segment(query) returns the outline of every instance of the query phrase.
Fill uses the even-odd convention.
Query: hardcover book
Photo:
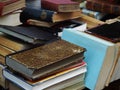
[[[55,38],[57,38],[57,36],[56,36],[51,33],[41,29],[42,28],[38,28],[33,26],[29,27],[21,26],[13,26],[1,25],[0,27],[0,31],[4,33],[20,39],[26,42],[34,44],[44,44],[49,41]]]
[[[52,23],[57,22],[58,22],[66,20],[73,19],[80,17],[81,11],[70,12],[66,13],[60,13],[53,11],[44,9],[40,9],[28,8],[24,8],[24,9],[20,14],[20,20],[22,23],[26,23],[28,19],[29,20],[30,19],[43,21],[50,22],[54,22]]]
[[[39,46],[39,47],[24,51],[15,53],[7,56],[6,59],[6,63],[9,67],[18,72],[24,75],[26,79],[27,78],[33,80],[42,77],[44,75],[48,74],[63,67],[79,60],[82,60],[84,57],[85,48],[78,46],[63,40],[59,40],[52,42],[48,44],[42,45],[44,46]]]
[[[54,11],[59,12],[69,12],[80,11],[79,3],[74,1],[68,0],[41,0],[41,6],[42,8]]]
[[[4,69],[3,72],[4,77],[12,82],[26,90],[44,90],[44,89],[56,84],[69,79],[77,76],[86,72],[86,64],[81,65],[83,66],[78,66],[70,69],[68,70],[63,71],[56,74],[43,79],[44,80],[40,80],[37,84],[33,84],[29,81],[25,79],[23,79],[23,78],[18,76],[18,75],[13,74],[12,72],[7,69]]]
[[[25,7],[25,0],[0,0],[0,16],[1,16],[5,15],[14,11]]]
[[[111,42],[105,40],[94,36],[87,33],[78,31],[74,31],[70,29],[65,29],[63,30],[62,39],[63,39],[75,44],[78,45],[85,47],[87,50],[85,54],[85,62],[87,63],[88,69],[86,75],[85,82],[85,86],[90,89],[92,90],[96,90],[96,89],[100,90],[104,88],[106,83],[106,81],[108,78],[112,68],[113,68],[114,63],[116,62],[116,58],[117,54],[116,49],[117,49],[115,44]],[[73,38],[70,38],[71,37]]]
[[[104,0],[87,0],[86,7],[86,8],[91,10],[100,12],[104,13],[113,14],[120,15],[120,5],[115,3],[111,3]]]
[[[120,22],[116,21],[118,22],[116,22],[109,24],[104,24],[94,28],[86,30],[85,32],[87,33],[95,36],[106,40],[109,41],[113,42],[114,43],[120,42],[120,29],[119,31],[120,27]]]

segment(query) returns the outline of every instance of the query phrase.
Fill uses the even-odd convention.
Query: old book
[[[88,30],[86,31],[85,32],[95,36],[103,39],[107,41],[113,42],[116,47],[116,56],[117,54],[116,58],[116,62],[113,63],[113,66],[107,80],[106,81],[106,86],[108,86],[110,82],[114,81],[118,79],[120,79],[119,74],[119,72],[117,71],[119,67],[119,57],[120,53],[119,55],[120,51],[119,52],[120,48],[120,43],[119,45],[120,39],[120,29],[119,31],[120,26],[120,22],[116,21],[108,24],[104,24],[96,28],[97,27]]]
[[[120,5],[118,4],[108,2],[104,0],[87,0],[86,7],[86,8],[91,10],[100,12],[104,13],[113,14],[120,15]]]
[[[12,36],[1,33],[0,34],[0,45],[2,45],[14,51],[19,51],[24,50],[30,48],[32,48],[34,45],[27,43],[19,39],[12,37]]]
[[[110,41],[114,43],[120,42],[120,29],[119,31],[120,26],[120,22],[116,21],[118,22],[116,22],[109,24],[104,24],[94,28],[86,30],[85,32],[96,36],[97,37],[99,37],[108,41]]]
[[[99,89],[99,90],[103,89],[106,83],[106,79],[107,80],[113,66],[114,62],[116,62],[115,58],[116,56],[116,47],[114,43],[107,41],[98,37],[96,37],[87,33],[78,31],[74,31],[70,29],[65,29],[63,30],[62,39],[63,39],[75,44],[78,45],[85,47],[87,50],[85,56],[85,61],[88,65],[88,69],[86,75],[85,82],[85,86],[90,89],[92,90]],[[71,36],[72,38],[72,39],[70,38]]]
[[[77,83],[82,82],[83,82],[83,84],[82,85],[78,84],[81,86],[83,86],[84,83],[84,81],[85,73],[81,73],[83,74],[78,75],[67,80],[61,82],[53,85],[49,87],[44,89],[45,90],[64,90],[64,89],[69,87]],[[74,90],[75,90],[75,89],[74,88]]]
[[[6,63],[9,67],[18,72],[22,74],[28,78],[28,79],[32,79],[41,78],[39,77],[47,74],[51,72],[61,68],[73,62],[83,59],[84,57],[85,48],[75,45],[63,40],[58,40],[56,41],[55,41],[51,43],[28,50],[21,52],[19,52],[17,53],[6,57]],[[33,62],[35,63],[32,63]]]
[[[4,78],[3,73],[3,69],[7,68],[6,67],[5,65],[0,64],[0,87],[1,85],[4,89],[8,89],[9,85],[9,84],[8,80]]]
[[[41,29],[42,28],[38,28],[33,26],[29,27],[19,26],[15,26],[1,25],[0,27],[0,31],[4,33],[20,39],[26,42],[34,44],[45,44],[46,42],[51,40],[57,37],[58,36],[54,35],[51,33]]]
[[[59,12],[69,12],[80,11],[79,3],[77,2],[76,2],[69,0],[41,0],[41,6],[42,8],[54,11]]]
[[[20,20],[22,23],[26,23],[28,19],[41,20],[41,21],[52,22],[58,22],[66,20],[73,19],[80,17],[81,11],[70,12],[66,13],[59,13],[54,11],[43,9],[39,9],[29,8],[25,8],[20,14]]]
[[[12,82],[16,84],[26,90],[44,90],[44,89],[53,85],[59,83],[63,81],[71,78],[86,72],[86,66],[85,63],[82,67],[80,66],[75,67],[65,71],[57,73],[58,74],[53,75],[43,79],[44,80],[40,80],[37,84],[33,84],[29,81],[24,79],[21,77],[14,74],[7,69],[4,69],[3,72],[4,77],[11,81]]]
[[[81,14],[81,17],[80,17],[74,20],[85,22],[87,23],[87,29],[89,29],[100,25],[106,23],[104,22],[99,20],[84,14]]]
[[[14,11],[22,8],[25,7],[25,0],[0,0],[0,9],[1,7],[0,12],[0,16],[1,16],[5,15]]]

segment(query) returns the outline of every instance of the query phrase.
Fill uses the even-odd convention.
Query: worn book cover
[[[2,16],[10,13],[14,11],[22,8],[25,7],[25,0],[0,0],[0,16]]]
[[[78,46],[63,40],[59,40],[55,41],[51,43],[28,50],[27,50],[23,52],[19,52],[15,54],[7,56],[6,59],[6,63],[9,67],[18,72],[26,76],[27,76],[28,79],[34,79],[38,78],[43,75],[45,75],[51,72],[61,68],[65,66],[70,64],[71,63],[76,61],[81,60],[84,58],[84,55],[83,55],[86,49],[82,47]]]
[[[19,26],[15,26],[1,25],[0,27],[0,31],[4,33],[20,39],[26,42],[33,44],[42,44],[46,43],[46,42],[51,40],[57,37],[58,36],[54,35],[51,33],[41,29],[42,28],[38,28],[33,26],[29,27]]]
[[[111,14],[120,15],[120,6],[117,2],[117,5],[116,3],[110,2],[103,0],[87,0],[86,7],[86,8],[91,10],[100,12],[105,13]]]
[[[68,0],[41,0],[41,6],[42,8],[54,11],[59,12],[70,12],[79,11],[80,10],[79,3],[74,1]]]
[[[120,42],[120,29],[119,31],[120,27],[120,22],[116,22],[109,24],[105,24],[95,27],[91,29],[86,30],[85,32],[93,35],[106,40],[109,41],[113,42],[114,43]]]
[[[74,19],[80,17],[81,11],[70,12],[66,13],[60,13],[50,10],[42,9],[38,9],[27,7],[28,8],[24,8],[22,12],[20,14],[20,22],[25,23],[28,21],[26,20],[32,19],[42,21],[55,23],[56,22],[64,21],[65,20]]]

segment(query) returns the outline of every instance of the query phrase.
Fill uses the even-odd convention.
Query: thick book
[[[81,74],[67,80],[61,82],[53,85],[49,87],[44,89],[45,90],[64,90],[64,89],[69,87],[80,82],[84,82],[85,73],[83,73]],[[84,83],[80,85],[80,84],[78,85],[83,86],[84,84]],[[75,90],[75,89],[74,88],[74,90]]]
[[[87,0],[86,7],[86,8],[91,10],[100,12],[104,13],[113,14],[120,15],[120,5],[115,3],[111,3],[104,0]]]
[[[85,54],[85,62],[87,63],[88,69],[86,75],[85,82],[85,86],[90,89],[92,90],[99,89],[99,90],[103,89],[106,83],[106,81],[110,73],[114,63],[116,60],[115,61],[116,53],[116,47],[114,43],[110,42],[100,38],[94,36],[86,33],[85,32],[75,31],[74,31],[70,29],[65,29],[63,30],[62,39],[63,39],[68,41],[77,45],[79,45],[86,48],[87,50]],[[71,36],[72,38],[72,39],[70,38]]]
[[[79,18],[81,13],[81,11],[70,12],[66,13],[60,13],[53,11],[44,9],[40,9],[28,8],[24,8],[22,12],[20,14],[20,20],[22,23],[26,23],[28,19],[32,19],[37,20],[49,22],[58,22],[71,19]]]
[[[39,83],[32,85],[34,84],[30,84],[32,83],[26,80],[21,77],[14,74],[7,69],[4,69],[3,72],[4,77],[12,82],[17,85],[26,90],[44,90],[44,89],[53,85],[69,79],[81,74],[86,72],[86,64],[83,64],[85,65],[75,67],[65,71],[57,73],[57,74],[47,77],[49,78],[42,79],[44,80],[37,82]]]
[[[114,43],[120,42],[120,29],[119,31],[120,27],[120,22],[116,21],[118,22],[116,22],[109,24],[105,24],[95,27],[91,29],[86,30],[85,32],[87,33],[95,36],[106,40],[109,41],[113,42]]]
[[[0,87],[1,85],[4,89],[8,89],[9,85],[9,84],[8,80],[4,78],[3,73],[3,69],[7,68],[6,67],[5,65],[0,64]]]
[[[1,33],[0,34],[0,45],[4,46],[14,51],[19,51],[23,50],[34,47],[35,45],[27,43],[19,39],[12,37],[12,36]]]
[[[51,33],[41,29],[42,28],[38,28],[33,26],[29,27],[21,26],[13,26],[5,25],[1,25],[0,27],[0,31],[4,33],[20,39],[26,42],[33,44],[44,44],[49,41],[57,37],[58,36],[54,35]]]
[[[2,16],[10,13],[14,11],[25,7],[25,0],[1,0],[0,3],[0,16]]]
[[[108,86],[110,82],[114,81],[118,79],[120,79],[119,72],[117,71],[120,67],[119,68],[119,63],[120,55],[119,57],[120,53],[119,55],[120,51],[120,43],[119,45],[120,39],[120,29],[119,31],[120,26],[120,22],[116,21],[108,24],[104,24],[100,26],[90,29],[86,31],[85,32],[92,35],[103,39],[107,41],[113,42],[115,44],[116,48],[116,56],[117,54],[116,58],[116,62],[113,63],[113,67],[109,76],[106,82],[106,86]],[[111,20],[112,22],[112,19]]]
[[[6,63],[9,67],[18,72],[22,74],[27,78],[33,80],[37,78],[43,77],[42,76],[50,73],[72,63],[76,61],[81,60],[84,58],[84,53],[86,49],[82,47],[78,46],[63,40],[58,40],[53,42],[52,42],[32,49],[20,52],[15,53],[7,56],[6,59]]]
[[[54,11],[59,12],[69,12],[80,11],[79,3],[77,2],[76,2],[69,0],[41,0],[41,6],[42,8]]]

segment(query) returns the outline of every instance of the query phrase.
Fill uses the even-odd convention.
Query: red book
[[[99,0],[87,0],[86,7],[87,9],[100,12],[104,13],[113,14],[120,15],[120,4],[111,3],[107,1]]]
[[[5,15],[14,11],[22,8],[25,7],[25,0],[0,0],[0,16],[1,16]]]
[[[74,1],[68,0],[41,0],[41,6],[42,8],[52,10],[58,12],[67,12],[80,11],[79,3]]]

